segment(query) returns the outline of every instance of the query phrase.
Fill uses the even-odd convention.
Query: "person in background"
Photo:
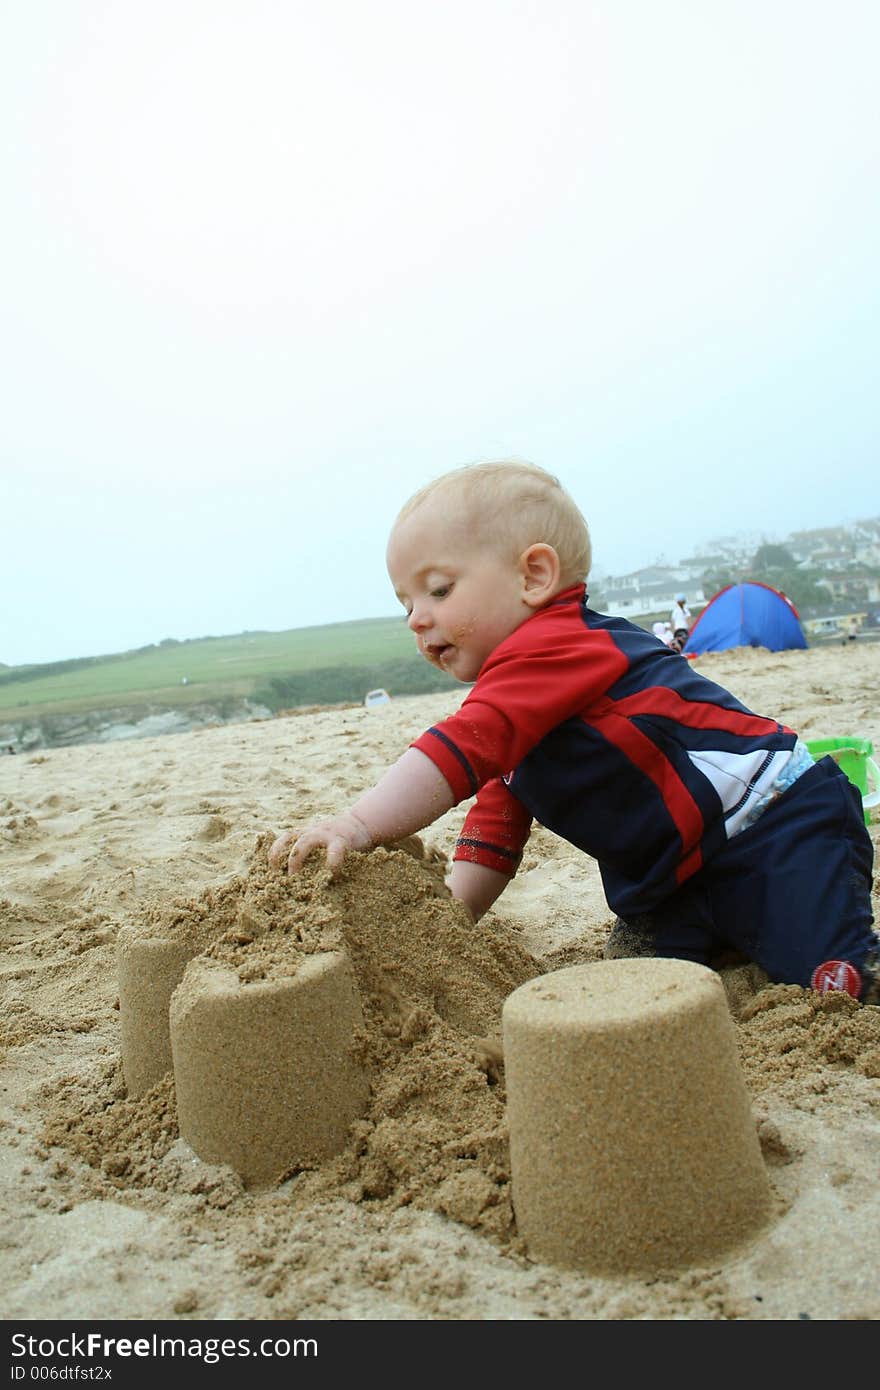
[[[672,640],[670,644],[673,650],[681,653],[688,638],[692,616],[687,604],[687,596],[682,592],[675,595],[675,601],[670,614],[670,625],[672,632]]]
[[[592,559],[589,530],[574,501],[554,476],[530,464],[507,460],[457,468],[423,487],[403,506],[391,530],[386,555],[389,576],[421,656],[471,688],[457,712],[420,734],[375,784],[331,818],[277,835],[268,852],[269,864],[295,874],[314,850],[324,849],[330,874],[341,872],[346,854],[401,842],[473,797],[455,848],[446,886],[477,922],[515,875],[534,822],[597,860],[607,902],[618,918],[604,949],[607,957],[654,955],[711,964],[719,951],[734,949],[763,968],[772,981],[846,992],[865,1002],[880,1003],[880,940],[872,927],[871,880],[873,850],[858,791],[829,756],[816,763],[796,732],[772,716],[757,715],[638,625],[592,610],[585,587]]]

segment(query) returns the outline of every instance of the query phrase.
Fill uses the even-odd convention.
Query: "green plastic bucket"
[[[871,808],[880,805],[880,771],[872,756],[874,750],[871,741],[854,738],[826,738],[807,742],[807,746],[815,761],[827,755],[833,758],[862,796],[865,824],[869,825]]]

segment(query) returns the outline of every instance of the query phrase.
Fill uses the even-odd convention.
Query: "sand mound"
[[[352,962],[365,1017],[357,1052],[371,1082],[368,1112],[354,1123],[346,1150],[291,1187],[290,1197],[297,1204],[333,1190],[353,1201],[381,1201],[390,1207],[419,1203],[502,1237],[512,1236],[499,1036],[502,1005],[509,992],[544,968],[499,926],[478,929],[443,884],[443,856],[426,857],[421,844],[348,857],[341,875],[332,879],[318,855],[294,878],[268,867],[266,853],[271,837],[258,838],[249,872],[187,900],[148,905],[132,932],[137,936],[186,941],[203,959],[225,965],[244,985],[296,975],[310,954],[344,950]],[[44,1142],[71,1150],[120,1189],[168,1184],[162,1160],[177,1137],[173,1075],[169,1074],[137,1100],[128,1096],[116,1066],[89,1102],[74,1079],[49,1103]]]

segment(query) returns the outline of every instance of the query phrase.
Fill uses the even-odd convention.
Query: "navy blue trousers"
[[[651,931],[653,954],[707,963],[722,947],[732,948],[761,966],[773,981],[809,986],[814,968],[828,960],[845,960],[861,970],[866,958],[880,950],[880,941],[873,930],[871,901],[873,846],[864,823],[861,795],[833,760],[826,757],[807,771],[750,827],[738,835],[670,897],[632,925]]]

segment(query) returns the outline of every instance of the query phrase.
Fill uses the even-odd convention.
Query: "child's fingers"
[[[348,841],[339,835],[327,842],[327,864],[331,874],[335,877],[342,865],[343,859],[346,853],[351,847]]]
[[[318,848],[324,848],[326,852],[327,866],[333,876],[339,871],[345,854],[351,847],[346,837],[327,828],[317,827],[312,831],[308,831],[299,837],[291,850],[288,860],[288,872],[292,874],[298,871],[313,851]]]
[[[338,820],[317,824],[299,833],[288,831],[283,832],[270,847],[268,858],[273,867],[286,868],[289,874],[296,873],[316,848],[326,849],[328,867],[334,876],[340,869],[345,855],[350,849],[367,847],[352,836],[352,827]]]
[[[308,831],[297,837],[290,851],[287,861],[288,873],[295,873],[300,869],[311,852],[319,846],[327,844],[326,834],[319,829]]]
[[[271,866],[277,868],[284,862],[289,854],[291,845],[295,842],[296,837],[292,831],[284,831],[273,843],[268,852],[268,859]]]

